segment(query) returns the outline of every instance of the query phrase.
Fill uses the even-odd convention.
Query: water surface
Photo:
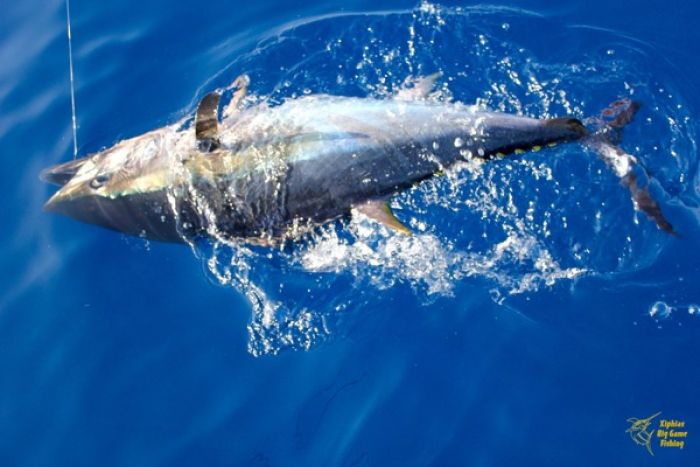
[[[188,246],[150,243],[41,212],[52,189],[36,179],[41,168],[72,157],[64,3],[27,1],[10,7],[0,22],[0,138],[3,143],[4,217],[0,309],[0,462],[4,465],[379,465],[530,465],[691,465],[698,456],[695,354],[699,351],[697,114],[698,110],[695,8],[670,2],[660,13],[654,3],[595,2],[581,7],[552,7],[537,1],[485,6],[362,2],[304,6],[274,1],[238,6],[223,2],[177,5],[155,0],[94,4],[80,0],[72,2],[79,151],[83,155],[193,113],[199,98],[244,72],[252,77],[250,104],[318,93],[389,98],[407,77],[443,72],[434,99],[452,99],[536,117],[595,115],[617,98],[631,97],[644,102],[638,118],[625,132],[623,148],[636,156],[652,176],[651,190],[682,237],[670,238],[634,209],[628,193],[600,159],[573,144],[479,166],[467,166],[394,198],[394,209],[417,234],[408,239],[361,218],[333,223],[298,244],[280,250],[205,241]],[[690,436],[683,450],[655,447],[653,458],[626,433],[629,417],[645,417],[657,412],[686,422]]]

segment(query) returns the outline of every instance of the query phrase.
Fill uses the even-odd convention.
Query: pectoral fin
[[[411,230],[406,226],[395,216],[386,200],[380,199],[376,200],[371,200],[359,205],[355,206],[357,210],[371,219],[377,221],[385,226],[405,235],[412,235]]]
[[[218,129],[218,108],[220,96],[219,91],[214,91],[204,96],[198,106],[195,119],[195,130],[197,146],[202,152],[210,152],[220,147],[220,143]]]

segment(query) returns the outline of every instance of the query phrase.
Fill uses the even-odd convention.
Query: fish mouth
[[[108,198],[104,198],[94,194],[87,193],[79,187],[74,186],[69,183],[57,191],[45,204],[43,208],[45,212],[60,214],[79,221],[104,227],[116,230],[124,230],[119,228],[119,224],[122,216],[120,203]]]
[[[61,187],[67,184],[78,172],[88,159],[89,158],[81,158],[52,166],[40,172],[39,177],[42,181],[56,185]]]
[[[51,212],[63,214],[71,217],[75,217],[71,211],[66,207],[71,204],[71,202],[80,197],[83,193],[78,193],[78,187],[68,184],[69,178],[63,184],[59,190],[51,196],[49,200],[45,203],[43,208],[45,212]]]
[[[169,206],[167,198],[166,190],[117,197],[101,196],[93,192],[83,184],[69,182],[57,191],[44,205],[43,211],[62,215],[78,221],[99,226],[127,234],[167,242],[183,242],[182,237],[178,230],[177,218],[168,211]]]

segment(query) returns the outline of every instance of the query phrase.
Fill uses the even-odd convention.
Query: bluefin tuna
[[[47,202],[44,209],[128,234],[156,240],[179,242],[197,235],[214,235],[267,245],[294,239],[316,226],[347,215],[356,210],[405,235],[412,233],[392,212],[387,201],[393,196],[465,160],[487,160],[577,141],[598,153],[614,168],[631,193],[637,207],[650,216],[665,232],[674,233],[646,188],[640,188],[633,170],[635,159],[615,146],[615,137],[640,108],[635,101],[619,101],[608,110],[607,117],[592,120],[592,129],[571,117],[539,119],[488,111],[458,102],[447,102],[428,98],[438,74],[408,83],[397,95],[386,99],[312,95],[291,99],[273,107],[264,103],[240,108],[250,80],[245,76],[239,77],[229,89],[238,89],[219,119],[221,89],[207,94],[200,102],[193,122],[183,121],[120,142],[109,149],[44,170],[42,178],[61,187]]]

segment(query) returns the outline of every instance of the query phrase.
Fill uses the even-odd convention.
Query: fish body
[[[441,102],[420,98],[399,98],[383,99],[314,95],[291,99],[273,107],[261,103],[217,120],[218,97],[210,94],[199,105],[196,125],[173,124],[127,140],[94,155],[50,168],[42,174],[44,179],[62,186],[45,205],[47,210],[133,235],[164,241],[180,241],[192,235],[207,234],[267,244],[295,238],[315,226],[349,214],[354,207],[397,230],[407,231],[385,204],[392,195],[407,189],[463,160],[483,159],[540,148],[547,145],[590,138],[581,122],[572,118],[539,119],[487,111],[457,102]]]
[[[459,161],[476,157],[485,159],[500,153],[579,138],[584,130],[576,120],[541,120],[480,111],[466,105],[320,96],[294,99],[274,108],[259,107],[242,114],[228,126],[222,128],[222,148],[204,156],[196,155],[189,171],[194,175],[193,184],[216,204],[221,230],[239,237],[284,236],[292,225],[321,223],[348,213],[352,207],[374,200],[381,200],[410,187]],[[239,209],[228,210],[233,204]]]

